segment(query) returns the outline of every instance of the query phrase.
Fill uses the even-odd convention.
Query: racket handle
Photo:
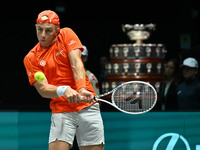
[[[98,101],[96,99],[96,95],[95,97],[94,95],[93,100]],[[85,96],[80,96],[83,97]]]

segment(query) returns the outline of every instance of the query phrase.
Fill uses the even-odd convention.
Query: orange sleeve
[[[80,40],[73,30],[69,28],[63,28],[62,30],[63,38],[65,45],[67,53],[68,55],[72,50],[79,49],[82,51],[84,50],[84,49]]]
[[[30,59],[27,55],[24,59],[24,65],[26,69],[26,73],[27,73],[30,84],[33,86],[33,83],[37,80],[34,78],[34,74],[38,71],[43,71],[37,66],[35,65],[37,64],[32,61],[35,59]]]

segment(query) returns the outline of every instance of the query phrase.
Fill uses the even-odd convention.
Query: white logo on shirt
[[[68,43],[69,46],[77,42],[75,40],[71,40],[69,44]]]
[[[45,66],[46,64],[47,63],[43,60],[41,60],[40,63],[41,66]]]
[[[29,71],[28,76],[31,77],[32,75],[31,71],[30,73]]]
[[[61,53],[65,50],[62,50],[58,52],[57,51],[56,56],[57,56],[61,54],[63,54]]]

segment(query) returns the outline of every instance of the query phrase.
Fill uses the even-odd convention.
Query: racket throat
[[[99,101],[97,100],[99,97],[99,96],[94,96],[93,100],[95,101]]]

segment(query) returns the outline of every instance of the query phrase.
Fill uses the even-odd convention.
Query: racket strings
[[[136,83],[138,84],[132,83],[131,83],[119,88],[117,89],[119,90],[115,91],[113,99],[116,106],[122,110],[129,112],[143,112],[147,111],[153,107],[155,101],[155,93],[151,87],[147,85]]]

